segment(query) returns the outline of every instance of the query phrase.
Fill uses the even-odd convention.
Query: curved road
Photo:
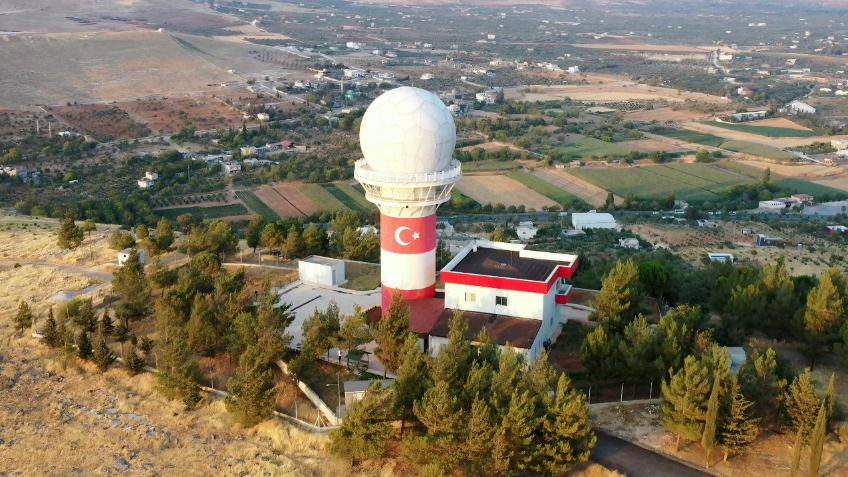
[[[597,441],[589,459],[609,469],[620,472],[629,477],[705,477],[713,475],[685,465],[677,461],[608,434],[595,430]]]

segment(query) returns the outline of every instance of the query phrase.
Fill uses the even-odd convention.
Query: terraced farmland
[[[672,164],[672,165],[638,167],[623,169],[585,169],[581,168],[568,170],[570,174],[621,196],[631,191],[637,198],[650,200],[663,198],[674,192],[676,198],[696,203],[718,199],[720,194],[726,187],[746,181],[736,175],[701,164]]]

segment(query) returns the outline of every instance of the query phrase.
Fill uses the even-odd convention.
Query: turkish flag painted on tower
[[[434,250],[436,246],[436,218],[435,214],[426,217],[416,218],[399,218],[381,214],[381,248],[387,251],[400,254],[415,254],[427,252]],[[391,266],[391,264],[383,264],[383,266]]]

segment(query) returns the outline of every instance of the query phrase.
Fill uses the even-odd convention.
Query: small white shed
[[[121,266],[130,258],[131,252],[135,249],[131,248],[127,248],[118,252],[118,265]],[[145,263],[145,255],[143,250],[136,249],[137,254],[139,258],[141,264],[144,265]]]
[[[326,286],[337,286],[345,282],[345,261],[339,260],[314,255],[303,259],[299,263],[299,276],[301,281],[314,284]]]

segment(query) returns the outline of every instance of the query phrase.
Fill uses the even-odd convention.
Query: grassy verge
[[[704,122],[704,124],[715,127],[741,132],[758,135],[777,138],[782,137],[815,137],[820,135],[814,131],[811,131],[791,128],[777,127],[760,126],[745,124],[726,123],[714,121]]]
[[[280,220],[279,215],[270,208],[250,191],[237,191],[236,194],[255,214],[259,215],[267,222],[272,223]]]
[[[737,152],[758,156],[780,161],[796,160],[798,158],[793,154],[789,153],[776,148],[760,144],[744,141],[727,141],[721,144],[721,148]]]
[[[323,210],[329,212],[343,211],[347,208],[344,203],[337,198],[327,190],[320,185],[316,184],[307,184],[299,187],[299,190],[312,202]]]
[[[490,171],[502,171],[518,169],[522,166],[514,161],[486,160],[482,161],[466,162],[462,163],[462,168],[463,172]]]
[[[190,207],[160,210],[155,210],[154,214],[164,217],[170,220],[174,220],[180,215],[188,213],[202,217],[204,219],[212,219],[233,216],[239,216],[250,215],[250,211],[242,204],[229,204],[229,205],[206,207]]]
[[[345,262],[345,277],[347,281],[340,287],[358,291],[368,291],[378,288],[380,284],[381,271],[380,266],[376,265],[351,262]]]
[[[527,187],[543,195],[560,204],[567,202],[572,202],[576,200],[582,200],[577,197],[561,189],[550,183],[531,174],[523,172],[513,172],[507,176],[521,183]]]

